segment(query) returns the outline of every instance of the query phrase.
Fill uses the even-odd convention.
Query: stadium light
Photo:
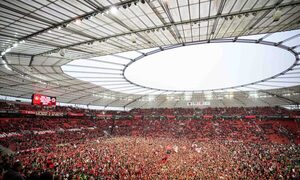
[[[116,13],[117,15],[118,9],[114,6],[113,6],[110,8],[110,12],[115,15]]]
[[[278,9],[274,12],[273,17],[273,22],[279,21],[282,15],[282,11]]]
[[[76,19],[75,22],[75,24],[80,25],[81,23],[81,19]]]

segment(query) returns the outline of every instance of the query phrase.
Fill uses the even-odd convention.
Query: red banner
[[[244,117],[247,119],[255,119],[257,117],[254,115],[248,115]]]
[[[166,117],[169,119],[174,119],[176,117],[173,115],[167,115]]]
[[[141,119],[143,117],[140,115],[134,115],[134,119]]]
[[[72,116],[81,117],[85,115],[82,113],[76,113],[68,112],[67,114],[68,116]]]

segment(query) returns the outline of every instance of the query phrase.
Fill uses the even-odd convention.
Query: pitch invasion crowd
[[[38,177],[47,174],[52,178],[59,179],[241,179],[299,179],[299,154],[300,150],[299,146],[293,144],[287,145],[280,144],[250,143],[223,141],[215,141],[201,142],[178,138],[169,138],[116,137],[112,138],[104,138],[77,144],[69,144],[62,146],[53,147],[30,153],[25,153],[18,154],[14,157],[2,156],[2,164],[5,168],[11,162],[18,160],[23,163],[18,173],[15,173],[27,179],[38,179]],[[3,178],[6,179],[6,173]]]
[[[0,164],[3,179],[120,179],[261,179],[299,179],[300,155],[300,137],[299,122],[292,120],[196,120],[177,120],[143,119],[137,120],[89,119],[40,118],[26,118],[6,119],[6,123],[1,123],[1,133],[17,132],[21,135],[16,136],[0,138],[0,144],[19,152],[11,156],[3,155]],[[153,109],[151,110],[135,110],[135,114],[161,114],[187,113],[191,110],[175,109]],[[237,114],[241,111],[233,108],[222,108],[226,111]],[[263,110],[258,108],[252,108],[253,112],[266,112],[267,108]],[[285,110],[273,108],[276,113],[284,113]],[[42,132],[45,130],[50,132],[38,134],[33,131]]]

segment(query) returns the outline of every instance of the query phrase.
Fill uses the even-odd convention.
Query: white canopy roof
[[[131,107],[185,107],[191,105],[191,102],[208,102],[212,106],[258,106],[299,104],[300,100],[299,74],[300,70],[299,56],[300,46],[299,20],[300,14],[300,1],[296,0],[203,0],[199,1],[189,0],[130,0],[126,1],[112,0],[92,0],[52,1],[48,0],[30,1],[16,1],[2,0],[0,4],[0,49],[2,59],[0,69],[0,95],[30,98],[32,93],[40,93],[57,97],[60,102],[106,106]],[[205,92],[184,92],[162,91],[157,93],[158,89],[140,89],[126,85],[130,91],[126,93],[109,89],[103,86],[80,80],[66,74],[60,67],[74,60],[81,59],[97,60],[103,64],[101,73],[97,67],[98,74],[91,74],[92,70],[81,71],[82,77],[88,79],[99,78],[96,80],[114,84],[123,79],[123,73],[105,72],[105,68],[116,68],[120,65],[125,67],[129,62],[146,55],[175,47],[201,43],[217,43],[219,42],[258,43],[283,48],[293,54],[295,58],[294,64],[279,74],[275,74],[261,82],[255,82],[242,86]],[[272,90],[265,90],[264,86],[271,86]],[[284,35],[275,32],[290,31]],[[83,65],[79,64],[76,69],[90,64]],[[280,86],[284,83],[290,86]],[[133,93],[139,90],[143,93]]]

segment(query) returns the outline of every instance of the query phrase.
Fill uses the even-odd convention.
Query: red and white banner
[[[22,114],[35,115],[37,113],[35,111],[21,110],[20,111],[21,115]]]
[[[45,111],[37,111],[34,113],[38,116],[50,116],[61,117],[65,114],[63,112],[59,112]]]
[[[39,151],[43,148],[40,147],[38,148],[34,148],[18,151],[21,152],[26,152]]]
[[[40,134],[38,135],[47,134],[52,134],[57,133],[55,131],[51,130],[47,130],[43,131],[33,131],[34,134]]]
[[[113,116],[110,114],[96,114],[97,117],[104,117],[111,118]]]
[[[10,137],[21,136],[23,135],[15,132],[11,132],[9,133],[4,133],[0,134],[0,138]]]
[[[59,112],[47,111],[32,111],[24,110],[20,110],[20,113],[23,114],[31,115],[44,116],[50,116],[61,117],[65,114],[63,112]]]

